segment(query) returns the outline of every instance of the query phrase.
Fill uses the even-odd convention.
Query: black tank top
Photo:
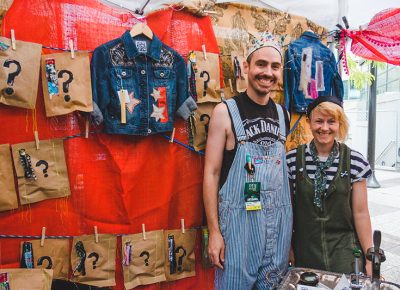
[[[274,101],[270,98],[266,105],[261,105],[256,103],[248,97],[247,93],[245,92],[233,97],[237,104],[248,141],[250,142],[267,146],[275,142],[279,139],[279,119],[277,109]],[[220,188],[224,184],[226,180],[236,152],[237,147],[236,143],[234,149],[230,150],[224,150],[224,153],[220,179]],[[288,115],[286,109],[282,106],[285,118],[286,132],[286,136],[288,133],[290,124]],[[234,131],[234,127],[231,119],[232,130]]]

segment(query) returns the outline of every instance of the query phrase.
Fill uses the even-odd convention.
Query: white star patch
[[[150,116],[150,117],[154,117],[156,120],[157,121],[161,120],[159,119],[163,119],[165,118],[163,114],[163,113],[165,109],[165,107],[160,107],[160,108],[153,104],[153,111]]]
[[[132,91],[129,95],[129,99],[130,99],[129,103],[127,104],[127,108],[130,113],[132,113],[136,106],[142,102],[138,99],[134,98],[134,94]]]
[[[156,100],[154,101],[159,101],[157,100],[163,97],[160,95],[160,91],[156,89],[153,88],[153,93],[149,94]]]

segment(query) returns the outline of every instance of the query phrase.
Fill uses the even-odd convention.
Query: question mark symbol
[[[175,251],[175,254],[179,254],[180,250],[183,250],[183,253],[180,257],[179,255],[178,262],[178,271],[181,272],[183,271],[182,267],[183,259],[186,255],[186,250],[181,246],[179,247],[177,247]]]
[[[71,71],[67,70],[60,70],[58,74],[58,78],[63,78],[63,75],[66,74],[68,75],[68,79],[62,83],[63,87],[63,91],[66,95],[64,96],[64,100],[67,102],[69,102],[71,99],[70,95],[66,94],[69,92],[69,85],[73,80],[73,75]]]
[[[147,256],[144,261],[146,266],[149,266],[149,261],[148,261],[150,256],[149,252],[145,251],[143,251],[140,255],[140,257],[142,257],[146,255]]]
[[[43,170],[44,177],[47,178],[48,176],[47,172],[48,168],[48,162],[44,160],[40,160],[36,163],[36,167],[38,167],[42,165],[46,166],[45,167]]]
[[[93,269],[97,268],[96,267],[96,263],[97,263],[99,259],[99,255],[95,252],[93,252],[89,254],[88,259],[89,259],[93,257],[95,257],[95,259],[92,263],[93,265]]]
[[[208,79],[204,80],[204,86],[203,97],[205,97],[207,93],[206,91],[208,86],[208,82],[210,81],[210,76],[208,72],[207,71],[203,71],[200,73],[200,77],[203,78],[205,74],[206,76],[207,74],[207,78]]]
[[[52,259],[48,256],[43,256],[39,258],[37,262],[37,265],[40,266],[42,265],[44,260],[47,260],[48,261],[48,265],[47,265],[46,269],[52,269],[53,263],[52,264]]]
[[[8,75],[7,83],[10,87],[6,88],[5,91],[6,94],[11,95],[14,93],[14,89],[10,86],[13,86],[15,77],[19,75],[21,71],[21,66],[19,62],[15,60],[9,59],[4,62],[3,66],[9,68],[10,66],[10,64],[14,64],[16,66],[16,70],[13,72],[9,72]]]
[[[204,123],[206,135],[208,134],[208,130],[210,118],[211,117],[207,114],[203,114],[200,116],[200,120],[201,122],[206,121],[205,125]]]

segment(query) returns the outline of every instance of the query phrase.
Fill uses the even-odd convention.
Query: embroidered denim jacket
[[[337,97],[342,101],[344,91],[342,81],[337,69],[335,56],[326,46],[321,43],[317,35],[306,30],[299,39],[289,44],[288,48],[285,54],[284,77],[284,86],[285,106],[291,112],[305,113],[309,103],[319,96],[325,96],[332,95]]]
[[[130,32],[126,31],[121,37],[108,42],[96,48],[93,54],[91,65],[93,100],[98,107],[94,111],[94,118],[96,123],[100,123],[104,120],[106,132],[118,134],[145,135],[168,131],[172,131],[173,127],[175,114],[186,120],[197,107],[196,103],[188,94],[187,83],[186,66],[183,58],[175,51],[161,42],[155,34],[151,40],[142,35],[131,37]],[[126,102],[126,124],[121,123],[121,100]]]

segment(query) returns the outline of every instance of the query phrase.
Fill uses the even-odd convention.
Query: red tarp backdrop
[[[66,138],[64,143],[72,195],[68,198],[49,200],[21,207],[13,211],[0,213],[0,234],[13,235],[39,235],[43,225],[47,228],[46,235],[80,235],[93,233],[93,226],[97,225],[100,233],[124,234],[141,232],[141,224],[145,222],[147,231],[180,228],[180,218],[185,218],[186,228],[199,226],[205,223],[202,196],[203,156],[175,143],[171,144],[161,135],[146,137],[96,134],[90,134],[89,140],[82,137]],[[132,14],[105,6],[97,1],[49,0],[15,0],[3,22],[2,35],[10,38],[10,29],[14,29],[17,39],[57,48],[67,48],[69,39],[73,39],[76,50],[91,50],[104,43],[119,36],[138,21]],[[0,144],[8,143],[12,144],[34,140],[33,131],[37,123],[40,139],[63,138],[84,132],[84,118],[77,113],[46,119],[40,82],[39,92],[35,111],[0,105]],[[172,47],[185,57],[190,50],[201,50],[201,45],[205,44],[208,52],[219,53],[209,17],[200,18],[170,8],[149,15],[147,21],[152,30],[163,42]],[[198,237],[196,245],[196,277],[139,288],[144,289],[213,289],[213,271],[201,268],[200,241]],[[19,267],[19,244],[23,239],[1,238],[0,243],[0,268]],[[176,125],[176,138],[187,145],[187,124],[180,120]],[[123,289],[120,240],[117,255],[117,289]],[[50,49],[43,49],[43,53],[55,53]],[[93,132],[100,128],[91,128]]]

